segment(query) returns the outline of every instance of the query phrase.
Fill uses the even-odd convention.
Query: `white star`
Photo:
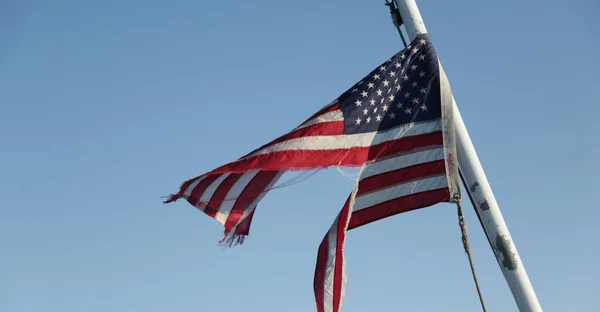
[[[399,83],[398,82],[398,78],[396,77],[394,81],[395,84]]]
[[[384,80],[383,83],[385,87],[389,86],[389,81],[388,80]]]
[[[369,94],[365,91],[362,91],[361,95],[364,97],[367,97],[368,95]]]
[[[355,88],[353,89],[352,90],[353,94],[354,93],[358,91],[358,90],[359,89]]]
[[[381,116],[379,115],[377,115],[376,118],[377,121],[381,121]]]
[[[410,97],[410,93],[408,92],[407,91],[404,95],[405,99],[406,98]]]
[[[378,96],[382,96],[383,91],[379,89],[376,91],[376,92]]]
[[[413,103],[418,104],[419,103],[419,99],[417,98],[413,98],[412,101]]]
[[[412,46],[413,45],[410,45],[406,48],[410,50]]]
[[[373,110],[373,114],[375,114],[377,112],[378,108],[379,107],[375,107]]]
[[[397,62],[394,64],[396,68],[398,68],[402,66],[399,62]]]
[[[370,123],[371,119],[371,117],[367,117],[366,122],[369,123]]]
[[[411,70],[417,70],[415,69],[419,66],[416,65],[412,65],[411,68]]]
[[[390,102],[394,100],[395,98],[395,97],[393,94],[389,96]]]
[[[362,85],[364,82],[365,81],[361,81],[356,85]]]
[[[402,54],[400,57],[403,59],[407,58],[406,57],[405,54]],[[400,67],[399,65],[398,67]]]
[[[419,58],[421,60],[425,60],[425,55],[420,55]]]
[[[359,118],[357,119],[356,120],[356,124],[359,125],[360,125],[361,121],[361,119]]]
[[[382,98],[380,101],[381,104],[383,104],[385,100],[385,98]]]
[[[389,94],[390,93],[392,89],[390,88],[388,89],[387,90],[387,94]]]
[[[391,77],[395,77],[396,75],[396,74],[393,70],[391,73],[390,71],[390,75]]]
[[[387,111],[388,109],[388,107],[389,106],[385,105],[382,107],[383,111]]]
[[[365,108],[363,111],[364,115],[368,115],[369,110]]]
[[[380,79],[380,78],[379,74],[376,74],[373,76],[374,80]]]
[[[412,53],[414,54],[418,52],[419,49],[416,47],[412,49]]]
[[[423,46],[424,45],[426,44],[426,40],[425,39],[421,39],[420,42]]]
[[[357,107],[362,105],[362,101],[361,101],[357,99],[355,102],[355,103]]]
[[[420,92],[424,94],[427,93],[427,89],[426,88],[422,88],[421,87]]]
[[[398,108],[402,108],[403,107],[403,103],[402,102],[398,102],[400,103],[397,103],[396,107]]]
[[[374,88],[374,84],[371,82],[369,82],[368,85],[368,89]]]
[[[415,88],[419,85],[418,84],[416,81],[414,82],[410,85],[414,88]]]
[[[399,85],[397,85],[395,86],[397,91],[400,91],[401,90],[401,86]]]
[[[371,106],[374,106],[375,105],[375,101],[376,100],[372,99],[369,101]]]
[[[386,68],[384,66],[380,66],[379,69],[380,71],[384,71]]]
[[[406,108],[405,111],[406,114],[410,114],[411,112],[411,108]]]
[[[390,116],[390,119],[395,119],[396,115],[394,112],[391,112],[389,116]]]
[[[409,77],[405,74],[402,78],[406,81],[407,81]]]
[[[419,74],[420,77],[424,77],[425,75],[425,74],[422,70]]]
[[[427,106],[424,104],[419,107],[424,111],[427,111]]]

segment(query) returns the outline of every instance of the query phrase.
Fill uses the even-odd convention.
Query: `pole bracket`
[[[393,0],[391,1],[386,0],[384,4],[390,8],[390,12],[394,25],[399,28],[403,23],[400,13]]]
[[[400,27],[403,23],[401,15],[399,10],[396,6],[394,0],[389,1],[385,0],[385,5],[389,7],[390,9],[390,14],[393,22],[400,36],[405,47],[407,47],[407,44],[405,39],[400,28]]]

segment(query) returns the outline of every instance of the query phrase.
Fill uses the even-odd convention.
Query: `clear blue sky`
[[[232,160],[290,130],[401,47],[383,1],[122,1],[1,1],[0,10],[0,312],[211,311],[314,311],[312,280],[318,245],[353,186],[351,181],[333,169],[319,173],[303,183],[269,193],[259,206],[250,236],[243,246],[225,250],[217,245],[223,226],[183,201],[164,206],[160,197],[176,191],[182,181]],[[599,311],[600,271],[598,267],[599,172],[600,146],[599,104],[600,6],[596,0],[564,1],[464,1],[418,1],[421,11],[451,83],[453,91],[512,234],[545,311]],[[440,205],[390,218],[349,232],[346,250],[349,277],[348,296],[342,311],[481,311],[461,243],[454,205]],[[471,208],[466,211],[475,263],[489,311],[517,311],[513,299]]]

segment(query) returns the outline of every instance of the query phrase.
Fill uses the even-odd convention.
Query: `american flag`
[[[287,170],[312,170],[335,166],[361,167],[361,173],[353,191],[319,248],[314,287],[318,312],[339,311],[346,283],[343,256],[343,244],[347,230],[402,212],[453,200],[454,194],[460,194],[455,159],[455,149],[451,91],[428,34],[421,34],[405,48],[376,68],[332,102],[321,109],[293,130],[238,159],[183,183],[178,193],[171,195],[167,203],[184,197],[189,203],[224,225],[226,234],[222,242],[242,242],[248,231],[257,204]]]
[[[404,136],[399,140],[406,149],[400,150],[386,150],[385,154],[369,160],[363,166],[354,189],[319,246],[314,278],[314,292],[318,312],[338,312],[344,300],[347,281],[346,266],[343,251],[347,231],[392,215],[429,206],[441,202],[455,202],[460,193],[455,156],[455,149],[452,113],[452,98],[449,85],[428,35],[420,35],[409,45],[354,86],[340,98],[354,103],[355,107],[348,106],[349,114],[357,129],[365,128],[371,131],[390,128],[394,131],[403,131],[403,126],[412,129],[423,127],[418,132],[418,139],[411,141],[412,135]],[[426,134],[439,136],[432,140],[422,140]]]

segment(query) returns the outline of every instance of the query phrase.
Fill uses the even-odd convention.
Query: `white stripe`
[[[207,187],[205,191],[202,195],[200,201],[203,202],[208,202],[211,198],[218,187],[222,182],[222,181],[231,174],[227,173],[226,173],[221,175]]]
[[[207,177],[205,176],[204,176],[197,179],[192,183],[190,184],[183,194],[184,198],[188,198],[199,183],[201,181],[205,178]]]
[[[303,137],[292,139],[267,147],[249,155],[245,158],[262,154],[285,150],[316,150],[341,149],[355,147],[365,147],[382,143],[404,137],[423,134],[441,130],[441,120],[437,119],[432,121],[421,123],[413,123],[407,124],[380,132],[372,132],[356,134],[329,136],[315,136]]]
[[[334,105],[338,105],[338,101],[336,98],[334,101],[330,102],[330,103],[325,105],[316,111],[316,112],[320,112]],[[305,122],[298,127],[299,128],[303,125],[310,121],[311,120],[309,120]],[[323,115],[322,113],[321,115]]]
[[[323,300],[324,312],[333,312],[334,285],[335,265],[336,256],[337,238],[338,223],[340,215],[338,215],[328,233],[327,241],[328,247],[328,251],[325,273],[323,281],[324,285],[323,290]]]
[[[334,121],[342,121],[344,120],[342,111],[340,110],[334,110],[336,111],[329,112],[318,116],[312,119],[307,121],[295,129],[295,130],[310,126],[319,123]]]
[[[366,167],[360,177],[361,180],[372,176],[399,169],[404,168],[423,163],[444,159],[444,147],[440,147],[427,150],[423,150],[397,156],[398,157],[389,158],[376,162]]]
[[[409,195],[437,189],[447,188],[447,181],[445,173],[443,174],[425,178],[396,185],[380,190],[357,196],[353,208],[353,212],[397,198]]]
[[[346,218],[343,225],[344,237],[341,248],[341,260],[342,266],[341,271],[342,273],[338,311],[333,311],[335,266],[337,254],[338,226],[341,217],[344,211],[344,207],[336,218],[327,235],[328,243],[328,256],[325,271],[323,290],[323,308],[325,312],[338,312],[341,308],[344,302],[346,295],[347,278],[346,263],[343,249],[345,244],[347,228],[351,218],[358,188],[358,181],[355,185],[351,194]],[[363,165],[359,174],[360,177],[366,167]]]
[[[245,173],[238,179],[227,194],[224,201],[222,203],[218,212],[216,214],[214,218],[224,225],[233,207],[237,200],[236,198],[240,195],[245,188],[252,180],[258,173],[258,170]]]

